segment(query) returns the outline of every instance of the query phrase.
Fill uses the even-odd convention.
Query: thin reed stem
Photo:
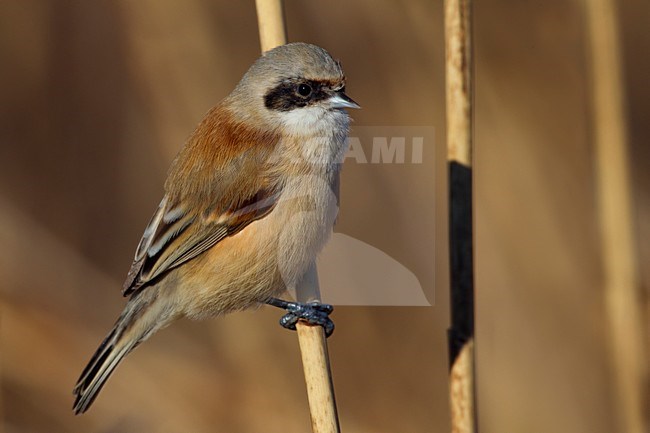
[[[644,324],[636,255],[632,198],[628,150],[622,69],[621,44],[615,0],[585,0],[587,18],[592,92],[592,122],[594,143],[598,209],[604,276],[605,301],[609,332],[609,349],[614,370],[614,395],[612,399],[617,408],[618,431],[630,433],[644,433],[648,431],[647,407],[644,401],[647,394],[647,355],[644,345],[643,332]]]
[[[313,433],[339,433],[340,429],[334,393],[326,340],[323,328],[319,326],[313,326],[300,322],[296,325],[301,353],[309,403]],[[263,53],[287,42],[282,0],[256,0],[261,47]],[[320,301],[320,295],[316,265],[314,263],[296,288],[297,301],[302,302]]]
[[[474,343],[474,288],[472,174],[473,106],[472,33],[471,0],[445,0],[445,7],[447,136],[449,183],[449,230],[451,325],[448,334],[450,365],[450,400],[452,433],[472,433],[477,431],[475,396]]]

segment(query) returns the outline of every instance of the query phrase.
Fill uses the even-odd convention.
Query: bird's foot
[[[303,303],[286,301],[275,298],[270,298],[266,303],[269,305],[284,309],[288,312],[279,321],[280,325],[287,329],[296,330],[296,325],[298,321],[303,320],[309,324],[322,326],[325,332],[327,338],[334,332],[334,323],[329,317],[333,310],[333,306],[328,304],[323,304],[316,302]]]

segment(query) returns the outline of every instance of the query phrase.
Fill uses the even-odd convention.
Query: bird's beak
[[[343,92],[340,91],[335,93],[329,100],[332,108],[349,108],[360,109],[361,107],[353,100],[349,97]]]

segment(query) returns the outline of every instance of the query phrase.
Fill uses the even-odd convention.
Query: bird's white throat
[[[349,126],[349,116],[345,111],[334,109],[327,109],[320,106],[314,106],[295,109],[282,114],[281,118],[284,125],[284,131],[291,139],[299,142],[300,155],[307,163],[327,166],[343,162],[344,155],[347,150],[347,137]]]

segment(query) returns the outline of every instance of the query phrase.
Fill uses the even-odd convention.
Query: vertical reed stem
[[[265,52],[277,46],[287,44],[286,28],[284,18],[283,0],[255,0],[258,20],[258,25],[260,37],[261,51]]]
[[[646,407],[644,401],[647,383],[647,356],[644,349],[643,332],[643,316],[635,249],[630,172],[627,151],[627,138],[620,38],[615,0],[585,0],[587,18],[593,107],[592,117],[598,207],[604,278],[605,299],[609,336],[609,346],[614,372],[614,395],[612,399],[617,407],[618,431],[630,433],[642,433],[648,431]]]
[[[340,429],[334,393],[326,340],[322,327],[299,322],[296,327],[301,353],[309,403],[313,433],[340,433]],[[283,11],[283,0],[256,0],[256,5],[262,53],[287,42]],[[297,301],[302,302],[320,301],[320,293],[316,266],[314,262],[296,289]]]
[[[448,334],[450,365],[450,400],[452,433],[473,433],[477,431],[475,400],[474,343],[474,288],[473,255],[472,166],[473,113],[472,29],[471,0],[445,0],[447,139],[449,179],[449,222],[451,325]]]
[[[312,428],[313,433],[340,433],[340,429],[331,372],[326,339],[323,328],[319,326],[313,326],[299,322],[297,328],[310,409]],[[303,279],[298,285],[296,294],[298,302],[307,302],[320,301],[320,294],[316,264],[313,263]]]

